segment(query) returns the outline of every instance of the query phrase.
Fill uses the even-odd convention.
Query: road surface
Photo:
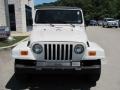
[[[84,81],[81,79],[77,79],[77,77],[71,76],[67,76],[61,75],[63,76],[55,75],[52,76],[48,75],[39,75],[33,76],[29,78],[22,80],[16,80],[14,74],[14,61],[11,57],[11,49],[1,50],[0,53],[0,90],[120,90],[120,58],[119,60],[120,52],[120,29],[112,28],[113,29],[109,28],[95,27],[87,27],[87,29],[86,31],[88,35],[88,37],[90,41],[94,41],[100,45],[104,48],[106,54],[106,58],[107,64],[102,66],[102,72],[100,80],[96,83],[95,83]]]

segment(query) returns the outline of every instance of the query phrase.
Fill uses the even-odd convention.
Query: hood
[[[85,42],[86,44],[87,40],[87,37],[85,32],[85,28],[83,27],[78,26],[66,25],[60,25],[62,26],[58,25],[59,26],[55,25],[57,26],[47,25],[38,25],[34,26],[32,33],[31,31],[30,39],[32,43],[35,42],[42,41],[40,42],[49,41],[63,41],[78,42]]]

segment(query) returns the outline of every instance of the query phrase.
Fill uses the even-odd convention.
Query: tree
[[[82,8],[85,15],[85,17],[87,20],[92,19],[104,19],[102,18],[109,17],[120,18],[120,0],[57,0],[56,2],[50,3],[45,4],[36,6],[38,8],[42,6],[65,6],[78,7]]]

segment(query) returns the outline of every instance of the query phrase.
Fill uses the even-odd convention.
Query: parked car
[[[90,20],[90,25],[93,26],[97,26],[98,25],[96,20]]]
[[[98,25],[98,26],[102,26],[103,24],[103,20],[99,20],[97,21]]]
[[[114,27],[118,28],[119,26],[118,20],[116,20],[113,18],[104,18],[103,23],[103,27]]]
[[[120,28],[120,19],[118,19],[118,22]]]
[[[68,7],[51,7],[47,8],[43,8],[36,10],[36,13],[32,33],[31,31],[30,39],[27,41],[21,43],[15,47],[12,51],[12,56],[15,60],[15,75],[21,76],[21,77],[27,73],[27,75],[31,73],[47,73],[52,72],[63,73],[81,74],[86,75],[86,77],[93,81],[95,81],[99,80],[101,72],[101,61],[105,58],[104,49],[103,49],[97,44],[93,42],[90,42],[85,32],[85,27],[83,13],[81,9],[80,8]]]
[[[8,27],[4,26],[0,26],[0,39],[7,39],[10,35],[10,29]]]

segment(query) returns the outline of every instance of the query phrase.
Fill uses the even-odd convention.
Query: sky
[[[48,3],[53,2],[58,0],[34,0],[35,5],[44,3]]]

